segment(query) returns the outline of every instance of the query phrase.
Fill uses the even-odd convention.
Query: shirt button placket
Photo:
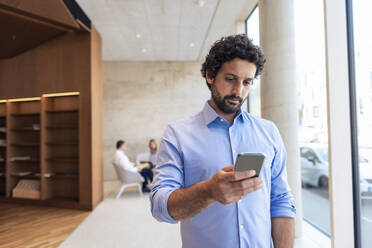
[[[230,127],[229,130],[230,146],[231,144],[232,158],[234,164],[235,164],[236,158],[236,149],[235,151],[234,146],[232,132],[232,127]]]

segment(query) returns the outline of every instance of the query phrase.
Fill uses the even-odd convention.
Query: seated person
[[[156,139],[150,139],[148,146],[149,146],[149,153],[147,152],[138,154],[135,162],[143,168],[147,168],[154,169],[156,165],[157,157],[157,144],[155,140]]]
[[[115,160],[114,160],[116,165],[121,166],[126,170],[135,172],[140,173],[143,178],[145,179],[143,183],[142,190],[144,192],[150,192],[149,188],[147,188],[148,181],[151,183],[153,179],[153,174],[152,170],[148,168],[144,168],[140,166],[135,166],[135,164],[129,161],[129,160],[124,151],[125,151],[126,147],[125,142],[126,141],[120,140],[116,142],[116,147],[117,149],[115,155]]]
[[[155,139],[150,139],[149,143],[149,147],[150,151],[149,161],[151,164],[151,166],[152,168],[156,166],[157,158],[157,153],[158,147],[156,142]]]

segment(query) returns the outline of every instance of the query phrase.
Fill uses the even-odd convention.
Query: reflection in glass
[[[328,154],[327,106],[326,102],[327,98],[326,85],[324,35],[323,0],[315,0],[313,1],[294,1],[295,7],[295,34],[296,62],[298,98],[300,150],[300,159],[302,186],[303,214],[304,218],[314,226],[330,237],[330,219],[329,202],[328,181],[329,177]]]
[[[372,34],[370,31],[370,25],[372,22],[372,2],[365,0],[363,1],[353,1],[354,45],[356,92],[358,135],[359,164],[360,180],[360,196],[361,200],[360,204],[361,228],[361,241],[363,248],[372,247],[372,218],[372,65],[371,61],[372,55]]]

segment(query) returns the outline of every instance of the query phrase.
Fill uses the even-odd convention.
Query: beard
[[[212,98],[217,106],[223,113],[228,114],[232,114],[238,112],[240,108],[247,98],[243,99],[241,97],[234,95],[227,95],[223,97],[221,95],[213,84],[212,83],[211,88]],[[240,103],[236,105],[232,104],[228,101],[229,99],[234,100],[238,100],[239,102]]]

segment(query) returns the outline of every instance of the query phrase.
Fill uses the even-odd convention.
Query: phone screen
[[[255,170],[256,171],[256,175],[255,176],[259,175],[263,164],[265,159],[265,154],[261,153],[238,153],[237,158],[235,166],[235,171]]]

